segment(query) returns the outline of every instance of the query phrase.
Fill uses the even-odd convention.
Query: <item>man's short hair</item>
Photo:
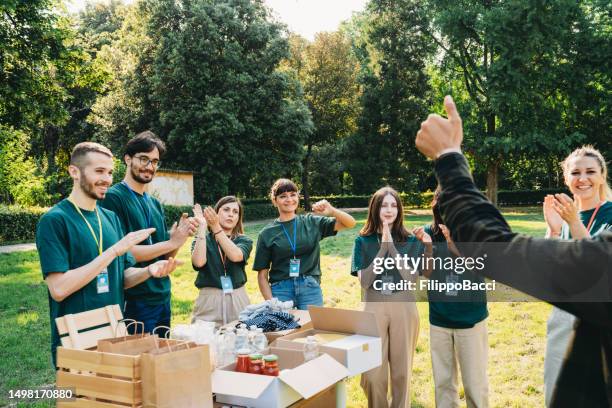
[[[130,140],[128,142],[125,149],[125,154],[131,157],[138,153],[147,153],[153,151],[154,147],[158,149],[160,157],[162,157],[166,151],[166,148],[164,143],[156,134],[149,130],[140,133],[135,136]]]
[[[87,165],[87,154],[93,152],[102,154],[108,156],[109,158],[113,158],[112,152],[106,147],[98,143],[92,142],[83,142],[74,146],[74,147],[71,153],[70,164],[82,169]]]

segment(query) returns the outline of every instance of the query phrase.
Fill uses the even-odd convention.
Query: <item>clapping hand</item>
[[[154,228],[149,228],[131,232],[125,235],[122,239],[117,242],[111,247],[114,251],[116,256],[120,256],[124,254],[137,245],[142,242],[150,236],[156,229]]]
[[[220,225],[220,223],[218,215],[212,207],[209,206],[204,209],[204,216],[213,233],[216,233],[223,229]]]
[[[161,260],[149,265],[148,270],[150,275],[155,278],[161,278],[167,276],[173,272],[177,266],[183,265],[183,262],[174,258],[170,258],[166,260]]]
[[[553,208],[558,214],[567,224],[572,225],[576,223],[580,223],[578,209],[573,200],[567,195],[562,193],[563,194],[555,194],[554,199],[552,203]]]
[[[561,216],[557,211],[554,206],[555,200],[556,200],[554,196],[549,194],[545,197],[543,205],[543,212],[544,218],[547,224],[551,234],[556,236],[560,234],[563,222],[563,218]]]

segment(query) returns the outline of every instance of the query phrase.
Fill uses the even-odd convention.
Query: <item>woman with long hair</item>
[[[252,240],[243,234],[243,207],[239,199],[234,196],[227,196],[220,199],[216,204],[214,208],[208,207],[203,210],[199,204],[195,205],[193,210],[195,217],[199,222],[199,228],[192,245],[192,254],[191,259],[194,270],[198,271],[195,283],[199,290],[199,294],[194,306],[192,321],[199,320],[212,321],[218,324],[222,325],[237,319],[239,314],[250,302],[244,286],[247,280],[245,266],[252,249]]]
[[[488,315],[485,291],[467,290],[452,290],[442,291],[428,290],[430,331],[430,348],[435,391],[436,408],[459,407],[458,373],[460,368],[467,407],[488,407],[488,381],[487,372],[488,336],[486,322]],[[424,226],[425,232],[431,235],[435,248],[436,260],[462,256],[451,238],[451,233],[443,223],[440,212],[440,188],[435,191],[432,203],[433,220],[431,224]],[[435,267],[428,278],[441,282],[458,282],[467,280],[480,283],[485,279],[469,270],[464,271],[446,270],[441,266]]]
[[[363,374],[361,378],[361,385],[367,395],[369,407],[389,407],[387,396],[390,376],[391,382],[392,407],[410,407],[410,386],[413,357],[417,342],[419,329],[419,318],[413,294],[409,291],[397,290],[395,285],[404,281],[416,282],[417,271],[394,267],[389,270],[381,267],[386,259],[406,255],[417,259],[424,254],[426,260],[432,256],[432,247],[431,238],[421,229],[412,234],[405,228],[403,207],[399,194],[392,187],[384,187],[375,192],[369,202],[368,213],[366,223],[355,240],[352,259],[351,274],[359,276],[363,292],[364,310],[376,313],[382,344],[382,365]]]
[[[565,183],[573,196],[573,200],[565,194],[546,195],[543,207],[544,216],[547,224],[547,238],[578,239],[593,237],[605,230],[612,231],[612,191],[608,183],[608,173],[605,160],[601,153],[591,146],[587,145],[577,149],[570,153],[561,164]],[[573,338],[576,317],[554,306],[547,323],[547,345],[544,365],[545,403],[550,407],[555,384],[561,370],[566,352]],[[579,273],[589,271],[575,271]]]
[[[326,237],[336,235],[337,231],[347,228],[352,228],[355,224],[354,218],[348,214],[335,208],[326,200],[322,200],[312,205],[313,214],[297,214],[299,203],[299,192],[295,183],[287,179],[278,179],[272,186],[270,194],[271,201],[278,211],[279,217],[268,225],[259,233],[253,269],[258,271],[258,281],[260,290],[265,300],[275,297],[282,301],[291,301],[299,309],[306,310],[309,305],[323,306],[323,299],[320,284],[321,274],[319,241]]]

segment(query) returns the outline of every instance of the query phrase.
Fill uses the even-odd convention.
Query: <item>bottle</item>
[[[276,355],[270,354],[272,355],[267,355],[263,357],[264,361],[264,368],[263,373],[264,375],[275,376],[279,376],[278,358]]]
[[[268,342],[266,337],[264,333],[263,332],[263,328],[257,328],[255,336],[253,340],[253,346],[256,353],[262,353],[268,346]]]
[[[315,337],[313,336],[307,336],[306,341],[304,345],[304,358],[305,362],[312,360],[318,357],[319,355],[319,345]]]
[[[247,329],[244,327],[239,327],[237,330],[234,349],[237,351],[241,349],[249,348],[248,333]]]
[[[238,372],[248,373],[249,372],[250,364],[249,351],[251,350],[244,348],[246,349],[241,349],[237,351],[238,355],[236,363],[235,371]]]
[[[226,328],[225,332],[223,336],[223,352],[224,350],[223,359],[223,365],[227,365],[233,363],[236,359],[236,350],[235,346],[236,340],[236,336],[235,332],[233,328]]]
[[[249,347],[251,348],[252,352],[256,352],[257,351],[255,347],[255,338],[257,331],[257,327],[256,325],[252,325],[250,326],[249,327],[248,335]]]
[[[257,374],[259,375],[263,374],[264,364],[263,359],[263,355],[258,353],[254,353],[249,356],[250,358],[250,362],[249,373],[253,374]]]

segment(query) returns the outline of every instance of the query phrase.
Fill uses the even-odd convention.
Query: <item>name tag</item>
[[[459,282],[459,276],[451,272],[451,274],[447,275],[446,280],[447,284],[458,284]],[[448,296],[457,296],[458,292],[456,289],[454,289],[448,288],[446,292],[447,297]]]
[[[228,276],[221,276],[220,279],[221,279],[221,283],[222,289],[224,294],[228,294],[233,292],[233,285],[230,277]]]
[[[109,280],[108,273],[107,269],[103,269],[97,276],[97,293],[100,294],[109,292]]]
[[[391,295],[394,293],[393,292],[390,288],[390,284],[394,282],[393,277],[394,276],[385,274],[386,275],[382,275],[381,280],[382,278],[382,287],[381,294],[384,295]]]
[[[295,259],[290,259],[289,270],[289,276],[292,277],[299,277],[300,269],[300,259],[293,258]]]

